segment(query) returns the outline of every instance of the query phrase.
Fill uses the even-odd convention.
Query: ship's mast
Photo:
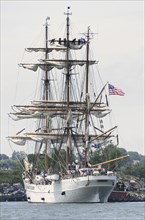
[[[70,107],[70,75],[69,60],[69,49],[70,51],[69,46],[69,28],[70,24],[69,21],[69,17],[71,14],[69,11],[70,7],[67,8],[67,13],[64,14],[67,15],[66,21],[67,33],[67,42],[66,40],[67,44],[66,59],[67,64],[66,73],[66,87],[67,91],[66,94],[67,108],[67,112],[69,115]],[[69,157],[70,145],[69,147],[70,143],[70,122],[71,121],[67,120],[67,139],[66,154],[66,167],[68,164],[70,159]]]
[[[86,99],[86,106],[85,121],[85,154],[84,163],[84,167],[86,167],[87,163],[87,152],[89,141],[89,91],[88,87],[89,81],[89,45],[90,41],[89,43],[90,37],[90,27],[88,27],[88,30],[86,35],[87,39],[86,57],[86,89],[85,93]]]
[[[45,88],[44,92],[45,94],[45,100],[48,100],[49,98],[49,77],[47,69],[47,67],[46,65],[45,74],[44,84]],[[48,47],[48,20],[51,18],[47,17],[46,19],[45,28],[45,50],[46,48],[45,53],[45,59],[48,59],[48,49],[47,51]],[[45,172],[49,171],[48,170],[48,153],[47,155],[48,149],[48,143],[46,140],[45,145]],[[48,122],[49,124],[48,119],[46,115],[45,122],[45,132],[48,132],[48,127],[49,125],[48,126]]]
[[[86,61],[86,96],[88,93],[88,83],[89,69],[89,45],[90,35],[89,37],[90,33],[90,27],[88,27],[87,36],[86,34],[87,40],[87,49],[86,54],[87,54],[86,59],[87,63]]]

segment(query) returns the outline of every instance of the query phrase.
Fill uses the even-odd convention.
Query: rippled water
[[[1,210],[0,214],[1,216],[1,220],[144,220],[145,218],[145,203],[143,202],[139,202],[117,203],[112,203],[80,204],[32,204],[25,202],[2,202],[0,205]]]

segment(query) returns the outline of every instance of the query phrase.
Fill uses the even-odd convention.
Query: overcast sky
[[[21,61],[24,52],[24,48],[31,46],[31,44],[41,32],[47,16],[50,17],[51,28],[54,28],[54,33],[65,21],[64,13],[69,5],[72,12],[71,20],[78,30],[78,32],[84,32],[90,24],[92,31],[97,33],[95,40],[96,45],[94,48],[94,53],[99,63],[99,70],[104,82],[109,82],[121,88],[125,93],[125,97],[113,96],[110,97],[111,106],[113,110],[113,116],[118,126],[119,134],[121,138],[120,146],[129,151],[136,151],[144,155],[144,1],[1,1],[1,152],[11,156],[12,151],[5,137],[11,134],[10,133],[8,114],[13,104],[19,104],[18,101],[22,104],[22,100],[16,100],[16,94],[18,87],[17,83],[19,75],[18,65]],[[30,74],[29,82],[27,74],[27,85],[23,85],[24,91],[27,95],[27,86],[29,88],[33,81],[32,74]],[[16,150],[22,150],[20,147]]]

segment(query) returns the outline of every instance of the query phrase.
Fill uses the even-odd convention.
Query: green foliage
[[[52,156],[50,160],[50,167],[52,167],[52,169],[55,173],[56,171],[58,172],[62,170],[66,171],[65,170],[64,168],[65,166],[66,156],[66,152],[65,150],[61,150],[60,153],[58,150],[54,150],[56,151],[52,154]]]
[[[61,150],[59,153],[56,149],[52,154],[51,157],[48,157],[48,167],[51,167],[51,171],[53,170],[54,172],[58,171],[57,172],[61,170],[62,169],[63,169],[65,162],[66,154],[65,150]],[[45,156],[44,154],[40,154],[39,156],[33,154],[29,154],[28,157],[29,162],[33,164],[35,164],[35,166],[36,166],[38,170],[43,171],[44,171],[45,167]]]
[[[5,183],[9,183],[11,184],[21,182],[22,184],[22,178],[21,174],[22,174],[20,170],[19,171],[13,170],[0,170],[0,176],[1,176],[0,180],[0,184]]]
[[[123,148],[118,148],[115,146],[110,144],[103,149],[96,150],[92,155],[89,162],[92,164],[95,164],[110,160],[123,155],[129,154],[130,156],[125,159],[110,163],[107,165],[103,165],[105,169],[109,169],[118,171],[119,169],[123,173],[127,175],[130,175],[135,176],[139,178],[145,178],[145,156],[141,155],[136,152],[131,152],[133,151],[128,152]],[[15,152],[14,150],[11,160],[7,155],[3,154],[0,154],[0,184],[3,183],[12,183],[22,182],[21,173],[22,175],[22,167],[20,163],[23,165],[23,163],[22,159],[24,158],[25,154],[24,152]],[[66,158],[66,154],[65,150],[61,150],[59,153],[57,150],[52,153],[51,157],[48,158],[49,167],[52,167],[53,172],[57,171],[64,170]],[[43,171],[45,166],[44,159],[45,158],[44,154],[39,155],[38,159],[37,156],[33,154],[29,154],[28,159],[30,163],[35,164],[35,161],[37,161],[36,165],[37,169]],[[71,154],[71,162],[75,161],[75,156]],[[19,163],[17,159],[17,157],[20,161],[20,162]]]
[[[11,159],[14,160],[23,160],[24,159],[26,155],[25,152],[21,151],[17,152],[15,150],[12,154],[12,155]]]
[[[108,145],[104,148],[97,151],[95,151],[90,160],[90,163],[93,164],[97,164],[103,162],[108,161],[110,160],[121,156],[124,155],[124,151],[122,154],[122,150],[118,150],[120,149],[118,148],[114,145],[110,144],[111,145]],[[112,162],[107,164],[108,165],[103,165],[105,169],[116,170],[114,169],[118,168],[120,161],[116,162]]]
[[[29,154],[28,157],[28,161],[34,165],[35,164],[38,170],[39,170],[43,171],[45,166],[45,162],[44,161],[45,155],[44,154],[40,154],[39,156],[33,154]]]
[[[112,162],[107,165],[103,165],[105,169],[116,170],[121,170],[121,172],[127,175],[130,175],[141,178],[145,178],[145,157],[141,155],[140,155],[136,152],[128,152],[128,153],[130,156],[122,160],[116,161],[118,162]],[[102,149],[95,151],[90,161],[91,164],[95,164],[110,160],[127,154],[127,152],[125,149],[121,148],[117,148],[117,147],[113,145],[109,145]],[[134,164],[135,160],[137,162]]]
[[[9,159],[5,160],[1,160],[0,163],[0,169],[6,170],[11,169],[19,169],[19,165],[18,161]]]
[[[10,158],[8,156],[4,154],[0,154],[0,160],[6,160]]]
[[[133,161],[137,161],[143,163],[145,163],[145,156],[142,155],[137,152],[131,151],[130,151],[127,153],[131,156],[129,157],[130,161],[132,160]]]
[[[9,159],[5,159],[7,160],[1,160],[0,163],[0,184],[5,183],[9,183],[11,184],[21,182],[22,184],[22,167],[18,161]]]
[[[125,166],[122,170],[123,173],[127,175],[130,175],[135,176],[141,178],[145,178],[145,163],[137,163],[135,164],[129,164]]]

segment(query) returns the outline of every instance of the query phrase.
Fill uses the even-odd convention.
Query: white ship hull
[[[100,175],[102,176],[96,176],[90,175],[92,176],[85,176],[53,181],[48,185],[44,185],[40,184],[38,185],[24,182],[26,191],[27,198],[28,202],[37,203],[92,203],[103,202],[107,202],[108,198],[111,193],[116,182],[116,177],[114,176]]]

